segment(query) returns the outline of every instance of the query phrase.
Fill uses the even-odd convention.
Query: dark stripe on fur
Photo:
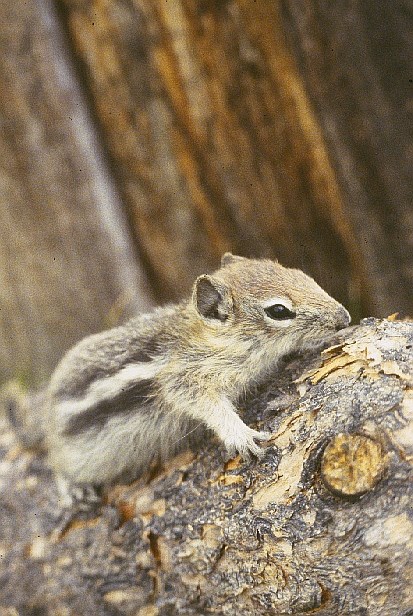
[[[132,352],[128,362],[140,362],[145,363],[151,361],[159,355],[161,351],[157,340],[151,338],[144,341],[142,341],[142,347],[137,350],[136,352]]]
[[[146,405],[153,394],[153,382],[150,378],[138,382],[127,388],[124,388],[116,397],[106,400],[104,400],[73,416],[69,419],[63,432],[64,436],[74,436],[91,429],[102,429],[109,418],[123,414],[128,414],[135,409]]]
[[[61,383],[55,393],[56,398],[63,400],[68,397],[80,397],[84,395],[91,384],[98,380],[110,377],[116,374],[126,366],[132,363],[148,363],[152,361],[156,355],[157,347],[151,338],[143,342],[141,347],[129,353],[125,353],[125,356],[111,362],[111,364],[100,367],[96,362],[92,361],[88,364],[82,366],[82,370],[77,373],[72,373],[70,379]],[[98,351],[98,347],[95,355],[99,356]]]

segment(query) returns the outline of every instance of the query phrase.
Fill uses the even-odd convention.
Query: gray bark
[[[129,486],[117,486],[108,490],[101,506],[78,513],[62,527],[62,509],[46,460],[33,452],[22,452],[11,433],[5,430],[0,444],[3,461],[0,465],[1,507],[0,614],[131,615],[220,614],[249,616],[316,613],[323,616],[354,614],[372,616],[407,616],[413,608],[413,519],[412,515],[413,409],[413,323],[369,320],[345,332],[339,343],[322,354],[292,359],[285,369],[243,402],[246,420],[271,430],[272,437],[262,461],[224,460],[224,452],[213,438],[199,452],[186,452]]]

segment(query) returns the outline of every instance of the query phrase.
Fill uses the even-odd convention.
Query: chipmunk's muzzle
[[[349,312],[342,306],[340,306],[337,310],[335,317],[335,330],[338,331],[345,328],[349,326],[351,319]]]

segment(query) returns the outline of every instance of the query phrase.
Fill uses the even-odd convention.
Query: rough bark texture
[[[349,224],[338,185],[321,132],[285,38],[278,2],[179,0],[172,2],[108,0],[60,0],[59,5],[93,101],[96,118],[101,125],[141,252],[160,297],[176,298],[187,292],[195,276],[215,267],[224,249],[249,256],[275,256],[286,264],[297,266],[316,276],[321,285],[343,302],[358,309],[368,302],[368,285],[364,277],[357,236]]]
[[[166,470],[131,485],[111,489],[101,507],[81,513],[62,526],[62,511],[52,477],[43,458],[20,450],[10,433],[5,432],[1,442],[2,462],[0,466],[1,506],[0,614],[107,615],[241,614],[245,616],[295,614],[390,616],[410,614],[413,607],[413,519],[412,515],[413,409],[413,323],[369,320],[343,333],[344,339],[320,356],[292,360],[281,374],[244,402],[247,421],[257,422],[274,433],[263,460],[243,464],[238,458],[225,462],[221,448],[212,440],[198,454],[185,453],[172,461]]]
[[[115,323],[120,314],[150,305],[116,192],[110,178],[67,55],[62,33],[48,0],[17,0],[12,2],[0,2],[0,18],[2,33],[0,44],[0,107],[1,111],[0,164],[0,382],[7,378],[18,377],[35,384],[47,378],[64,351],[81,337]]]
[[[413,207],[412,141],[413,135],[413,77],[413,6],[411,0],[396,0],[378,4],[375,0],[331,1],[283,0],[286,29],[294,46],[306,87],[323,130],[349,218],[353,222],[370,286],[370,311],[387,316],[396,309],[412,314],[413,306]]]

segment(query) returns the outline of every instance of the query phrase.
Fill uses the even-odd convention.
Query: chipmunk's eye
[[[263,309],[269,318],[276,320],[283,320],[292,319],[296,317],[296,313],[292,311],[282,304],[274,304]]]

